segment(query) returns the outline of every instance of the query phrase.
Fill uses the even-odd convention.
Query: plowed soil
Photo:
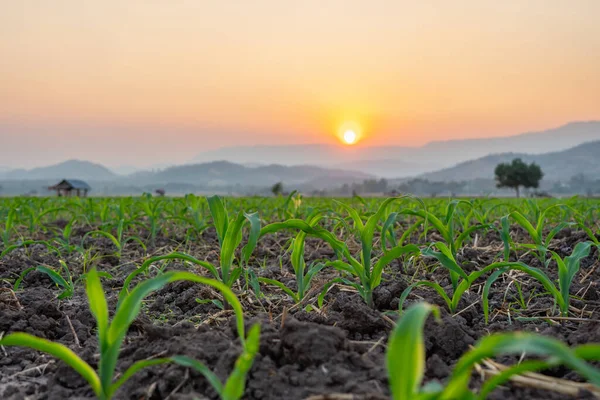
[[[264,297],[258,298],[252,290],[245,290],[242,283],[234,287],[245,308],[247,325],[262,324],[260,351],[248,376],[245,399],[343,399],[338,394],[352,394],[354,399],[388,399],[389,393],[385,364],[386,342],[396,316],[399,295],[416,278],[438,281],[449,288],[448,273],[429,259],[414,265],[391,264],[374,296],[376,309],[368,308],[351,288],[338,285],[329,290],[323,309],[310,309],[324,284],[338,273],[326,270],[318,277],[305,301],[297,306],[278,288],[262,286]],[[563,340],[570,345],[600,341],[599,289],[600,275],[597,249],[583,261],[572,291],[572,304],[580,313],[581,319],[555,321],[546,317],[553,307],[553,302],[540,285],[520,273],[498,280],[490,292],[491,323],[484,324],[478,285],[464,295],[457,314],[449,315],[440,297],[430,289],[415,289],[407,303],[424,300],[441,306],[442,320],[428,319],[425,330],[427,358],[425,382],[447,379],[458,358],[480,338],[490,333],[520,330],[536,332]],[[230,312],[202,299],[217,299],[218,295],[203,286],[182,282],[170,285],[148,297],[140,315],[131,327],[124,343],[117,369],[121,372],[138,360],[182,354],[204,361],[222,380],[227,377],[240,350]],[[89,311],[83,283],[77,282],[75,295],[69,300],[57,300],[59,290],[47,276],[34,272],[26,276],[19,291],[12,292],[12,283],[25,269],[39,265],[59,266],[58,258],[38,244],[10,253],[0,260],[0,333],[23,331],[67,345],[95,368],[98,362],[95,321]],[[86,399],[95,397],[84,380],[61,361],[32,350],[10,346],[0,350],[0,399]],[[117,392],[117,399],[217,399],[216,394],[200,374],[176,365],[164,365],[142,370]],[[110,273],[112,278],[102,278],[110,309],[114,310],[117,295],[125,277],[144,259],[141,249],[131,242],[119,260],[113,256],[115,249],[104,239],[90,237],[85,245],[101,257],[93,263],[98,269]],[[279,235],[262,239],[252,261],[257,275],[277,279],[294,288],[294,275],[287,255],[280,257],[289,236]],[[209,230],[194,244],[180,245],[181,237],[160,237],[156,248],[147,250],[154,256],[177,250],[217,264],[218,248],[214,233]],[[490,264],[502,251],[501,243],[494,232],[478,239],[477,248],[470,244],[461,251],[461,261],[467,270]],[[564,399],[565,395],[508,384],[497,389],[490,399]],[[553,250],[567,256],[575,244],[586,239],[580,232],[563,231],[554,242]],[[307,261],[333,257],[332,251],[320,241],[309,239],[306,248]],[[83,271],[82,255],[75,253],[64,258],[75,280]],[[174,260],[157,266],[166,270],[190,270],[202,274],[206,272]],[[544,372],[558,378],[580,381],[578,375],[562,367]],[[520,254],[519,259],[535,267],[537,261],[532,255]],[[515,281],[519,283],[526,309],[522,309]],[[481,382],[480,375],[473,374],[472,384],[475,389]],[[506,364],[515,363],[516,359],[508,357],[496,360]],[[80,230],[72,241],[77,242],[86,231]],[[586,398],[590,395],[582,392],[576,398]],[[524,234],[515,228],[514,235]]]

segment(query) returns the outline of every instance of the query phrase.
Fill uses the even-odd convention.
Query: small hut
[[[66,196],[67,197],[73,195],[86,197],[88,192],[92,189],[87,183],[81,180],[68,179],[64,179],[57,184],[48,188],[50,190],[56,190],[58,197]]]

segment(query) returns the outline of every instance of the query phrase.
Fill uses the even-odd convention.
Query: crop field
[[[286,197],[260,198],[181,197],[95,198],[0,198],[0,399],[299,399],[322,400],[377,399],[535,399],[600,398],[600,270],[599,199],[422,199],[411,197],[364,199],[306,198],[295,192]]]

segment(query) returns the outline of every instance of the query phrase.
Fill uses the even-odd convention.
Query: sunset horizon
[[[420,146],[432,141],[496,137],[554,128],[575,121],[600,120],[600,57],[599,1],[518,3],[465,0],[453,3],[384,2],[376,5],[361,1],[304,2],[287,6],[273,0],[238,5],[189,1],[171,2],[133,0],[124,4],[115,0],[85,3],[69,0],[58,6],[51,2],[3,2],[0,7],[0,113],[1,165],[12,167],[38,166],[77,156],[110,165],[129,164],[141,166],[180,163],[198,153],[231,145],[292,144],[321,143],[344,146],[344,132],[353,131],[355,148],[378,146]]]
[[[104,157],[102,149],[92,146],[83,145],[81,149],[61,153],[59,149],[51,154],[47,153],[48,148],[42,148],[43,153],[50,157],[43,159],[24,159],[19,155],[15,164],[0,162],[0,167],[7,168],[37,168],[57,164],[71,160],[88,161],[106,166],[110,168],[116,168],[128,166],[138,169],[155,168],[162,168],[179,165],[198,163],[194,158],[205,152],[240,148],[240,150],[256,148],[275,149],[300,147],[322,147],[335,148],[337,152],[342,153],[354,154],[356,160],[361,159],[361,150],[381,148],[398,148],[415,149],[422,148],[435,143],[476,140],[512,138],[524,135],[542,133],[546,131],[581,124],[597,123],[600,127],[600,120],[582,120],[580,121],[567,121],[562,124],[502,134],[502,133],[485,136],[469,135],[459,135],[415,143],[393,142],[373,142],[367,138],[362,138],[351,144],[345,143],[338,133],[323,141],[289,141],[277,143],[267,140],[261,143],[254,142],[216,145],[212,147],[189,148],[184,151],[178,149],[176,158],[167,157],[163,159],[154,155],[150,158],[145,155],[137,161],[131,158],[127,160],[109,158],[112,152],[109,145]],[[225,158],[216,161],[236,161]],[[270,162],[256,161],[260,164],[269,164]],[[54,142],[56,138],[52,137],[49,143]],[[318,165],[326,165],[326,163],[312,163]],[[10,158],[5,156],[3,162]],[[303,163],[291,163],[297,165]]]

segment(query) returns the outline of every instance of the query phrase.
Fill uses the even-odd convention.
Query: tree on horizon
[[[536,163],[527,164],[519,158],[515,158],[511,163],[501,163],[496,166],[495,171],[496,186],[499,188],[510,188],[515,189],[517,198],[520,198],[520,187],[529,188],[538,188],[543,175],[541,168]]]

